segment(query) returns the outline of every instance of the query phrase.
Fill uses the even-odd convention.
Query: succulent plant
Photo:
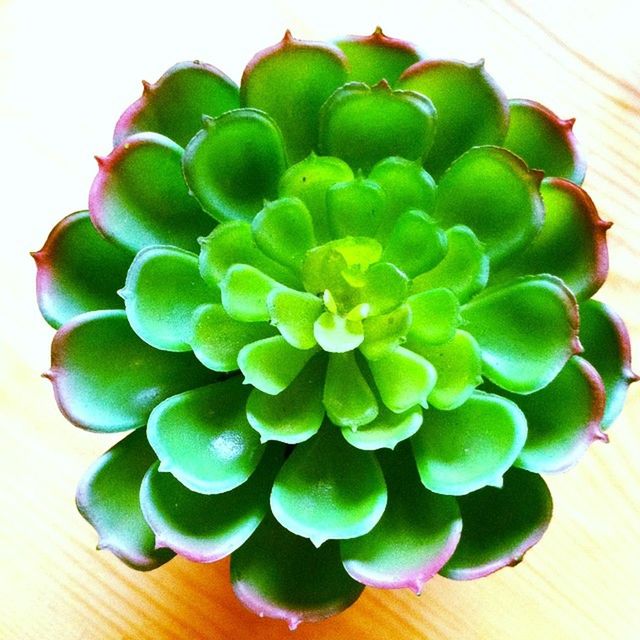
[[[36,255],[38,301],[44,317],[56,330],[49,373],[60,410],[74,425],[96,432],[131,432],[89,468],[78,489],[77,508],[99,533],[100,544],[136,570],[154,569],[177,554],[197,562],[212,562],[231,554],[231,580],[240,600],[258,614],[284,619],[292,626],[332,615],[354,603],[366,585],[419,590],[436,572],[454,579],[474,579],[515,563],[541,538],[551,518],[552,498],[541,475],[570,468],[617,417],[632,379],[628,337],[622,321],[605,304],[590,299],[607,275],[606,224],[581,186],[586,166],[569,122],[532,100],[507,100],[481,63],[422,59],[413,46],[377,31],[369,37],[347,37],[331,45],[295,40],[288,32],[280,43],[255,55],[237,86],[216,68],[198,61],[177,64],[143,92],[116,123],[113,152],[100,159],[87,210],[63,218]]]

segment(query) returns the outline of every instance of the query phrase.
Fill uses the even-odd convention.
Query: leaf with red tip
[[[218,221],[235,220],[251,221],[255,215],[263,206],[264,199],[276,199],[278,180],[287,166],[282,136],[276,124],[268,114],[256,109],[237,109],[225,113],[214,119],[204,118],[204,128],[191,139],[184,152],[183,164],[184,176],[191,191],[204,210]]]
[[[51,369],[46,376],[51,378],[59,408],[70,421],[79,427],[93,431],[109,432],[124,431],[144,425],[152,409],[163,399],[179,392],[211,382],[216,376],[199,364],[192,354],[160,351],[143,342],[131,329],[124,310],[89,312],[76,317],[57,332],[52,342]]]
[[[244,71],[241,82],[241,101],[243,105],[263,110],[273,117],[283,134],[289,158],[292,163],[301,160],[317,147],[318,114],[322,105],[336,88],[344,84],[347,76],[344,54],[335,47],[321,43],[295,40],[288,31],[280,43],[255,55]]]
[[[399,88],[420,92],[433,102],[437,115],[437,128],[433,146],[425,163],[427,169],[437,179],[453,161],[474,146],[500,144],[506,134],[509,116],[507,98],[485,70],[483,61],[473,64],[450,60],[426,60],[414,64],[403,73],[399,82]]]
[[[319,147],[322,153],[342,158],[353,168],[368,171],[379,161],[392,156],[398,156],[411,160],[422,161],[431,147],[435,130],[435,111],[432,103],[421,94],[409,91],[392,91],[387,83],[383,81],[373,87],[360,83],[350,83],[337,90],[323,106],[320,114]]]
[[[200,128],[202,115],[215,117],[229,110],[239,107],[239,90],[235,83],[215,67],[199,61],[178,63],[166,71],[156,83],[150,84],[145,82],[143,95],[124,112],[117,123],[114,134],[114,146],[118,145],[127,137],[135,133],[146,131],[153,131],[165,135],[184,147]]]
[[[341,541],[340,546],[343,563],[349,575],[363,584],[381,588],[409,588],[419,594],[425,582],[435,575],[450,557],[459,541],[462,523],[455,498],[429,492],[420,482],[409,447],[403,445],[394,452],[380,452],[379,457],[388,487],[388,505],[380,521],[370,532],[358,538]]]
[[[123,303],[116,292],[123,285],[129,265],[133,256],[119,246],[106,240],[92,225],[88,211],[78,211],[65,217],[53,228],[41,250],[32,254],[37,264],[36,288],[39,308],[46,321],[56,329],[76,315],[93,310],[122,308]]]
[[[335,43],[346,55],[348,62],[348,81],[364,82],[372,86],[384,78],[392,86],[396,84],[401,74],[406,68],[419,61],[420,57],[414,46],[407,42],[386,36],[378,26],[372,35],[366,36],[349,36],[340,40]]]
[[[440,572],[443,576],[458,580],[470,580],[484,577],[506,566],[512,566],[520,562],[525,553],[541,539],[549,524],[552,513],[552,500],[550,492],[541,476],[514,467],[505,475],[503,488],[487,487],[458,499],[463,525],[461,539],[453,555]]]
[[[488,485],[501,484],[503,475],[513,464],[524,446],[527,434],[527,425],[525,415],[513,402],[497,395],[475,392],[465,403],[456,409],[445,411],[430,409],[425,413],[423,426],[411,440],[422,483],[430,490],[439,493],[458,496],[466,494]]]
[[[523,251],[514,256],[497,271],[492,273],[492,282],[503,282],[520,275],[550,273],[561,278],[579,299],[590,298],[605,282],[608,269],[608,256],[605,233],[611,224],[601,220],[589,195],[578,186],[564,179],[552,178],[543,180],[540,188],[545,207],[545,220],[539,233]]]
[[[579,352],[581,348],[578,339],[578,310],[575,297],[559,278],[548,275],[524,277],[501,286],[490,287],[467,303],[461,310],[465,328],[477,341],[481,348],[484,374],[493,382],[506,390],[518,393],[531,393],[544,387],[552,381],[572,355]]]
[[[536,236],[544,221],[544,207],[539,191],[541,174],[532,173],[518,157],[502,148],[485,146],[472,149],[456,160],[445,173],[439,183],[434,214],[434,218],[446,227],[458,224],[466,225],[472,229],[482,243],[492,262],[492,268],[498,263],[505,260],[523,248]]]
[[[157,460],[146,439],[144,430],[140,429],[127,436],[99,458],[86,472],[79,484],[76,496],[77,507],[81,514],[96,530],[99,536],[98,549],[108,549],[131,568],[145,571],[153,569],[173,558],[173,552],[167,549],[156,549],[154,534],[143,517],[139,500],[140,484],[148,468]]]
[[[294,533],[310,539],[316,547],[328,540],[352,538],[363,535],[372,529],[382,516],[387,502],[387,493],[384,478],[375,457],[369,452],[359,450],[346,443],[337,428],[327,424],[317,435],[296,447],[283,466],[275,480],[270,500],[272,513],[281,524]]]
[[[523,159],[530,168],[542,170],[546,176],[564,178],[578,185],[582,184],[586,170],[586,162],[572,129],[574,120],[562,120],[542,104],[531,100],[517,99],[509,101],[509,125],[506,137],[502,145]]]
[[[583,357],[595,367],[603,380],[606,394],[606,401],[602,426],[605,430],[610,427],[622,410],[629,385],[638,379],[631,368],[631,356],[629,335],[624,323],[611,307],[595,300],[588,300],[580,305],[580,338],[584,348]]]
[[[145,519],[156,535],[156,547],[166,547],[194,562],[213,562],[225,557],[244,544],[258,526],[268,511],[268,500],[273,480],[283,460],[283,450],[281,446],[274,445],[268,448],[256,469],[245,483],[233,490],[218,495],[205,495],[190,491],[171,474],[159,472],[158,464],[153,465],[145,475],[140,490],[140,502]]]
[[[93,223],[104,235],[132,251],[137,251],[149,245],[160,244],[174,245],[192,251],[197,251],[197,238],[210,232],[215,223],[202,210],[196,201],[190,197],[182,172],[183,149],[169,138],[156,133],[145,132],[129,137],[106,158],[99,160],[99,171],[92,185],[89,198],[89,209]]]
[[[231,560],[231,579],[234,592],[241,602],[257,615],[284,620],[292,631],[303,621],[316,621],[336,615],[350,606],[357,600],[364,588],[361,584],[351,579],[343,567],[337,542],[328,542],[320,548],[315,548],[311,542],[286,530],[271,516],[267,516],[257,530],[246,543],[233,553]]]

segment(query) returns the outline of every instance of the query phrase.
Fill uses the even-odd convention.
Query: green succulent
[[[56,226],[36,258],[38,300],[44,318],[55,328],[50,376],[61,412],[75,425],[96,432],[130,432],[88,470],[77,492],[78,509],[99,533],[100,544],[135,569],[153,569],[178,554],[197,562],[212,562],[231,554],[231,580],[240,600],[258,614],[285,619],[291,626],[333,615],[354,603],[366,585],[419,590],[436,572],[454,579],[476,579],[517,561],[542,537],[552,514],[551,496],[541,475],[573,466],[593,440],[601,439],[621,409],[631,374],[628,336],[621,320],[603,303],[591,300],[607,274],[606,228],[581,185],[586,167],[571,126],[535,101],[507,100],[481,63],[422,59],[413,46],[377,31],[369,37],[348,37],[330,45],[295,40],[288,32],[280,43],[256,55],[246,68],[239,88],[216,68],[197,61],[175,65],[126,110],[116,125],[113,151],[99,163],[87,210],[69,215]]]

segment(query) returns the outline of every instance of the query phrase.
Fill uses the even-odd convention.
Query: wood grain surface
[[[577,117],[575,130],[587,153],[590,165],[585,185],[605,219],[615,222],[608,236],[612,268],[609,280],[596,297],[612,304],[627,321],[636,353],[640,352],[639,296],[640,278],[640,55],[636,2],[536,2],[493,0],[485,2],[329,1],[311,3],[277,0],[254,3],[177,2],[0,0],[0,133],[1,137],[0,366],[0,639],[5,640],[182,640],[292,637],[283,622],[258,619],[235,600],[228,579],[228,562],[200,566],[178,559],[147,575],[129,570],[106,552],[95,552],[96,534],[74,510],[75,484],[89,463],[117,439],[76,430],[59,415],[48,383],[38,375],[47,368],[51,331],[38,315],[34,295],[34,268],[27,251],[39,249],[51,226],[66,213],[85,207],[87,191],[96,169],[91,156],[109,151],[111,129],[121,110],[138,96],[141,77],[153,81],[175,61],[199,58],[219,66],[237,80],[252,53],[277,41],[288,26],[297,37],[326,39],[346,33],[367,33],[380,23],[388,34],[414,41],[429,55],[474,60],[484,56],[488,70],[511,97],[537,98],[563,117]],[[521,565],[476,582],[455,582],[436,577],[421,595],[369,589],[351,609],[330,621],[300,626],[296,640],[360,638],[520,640],[531,639],[631,640],[640,637],[640,472],[639,387],[631,391],[625,411],[611,431],[611,444],[595,444],[571,472],[548,478],[555,500],[555,516],[547,534]]]

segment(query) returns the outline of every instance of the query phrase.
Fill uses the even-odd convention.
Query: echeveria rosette
[[[215,68],[200,62],[177,64],[145,90],[117,122],[112,153],[100,160],[87,211],[72,214],[58,224],[36,257],[40,311],[55,329],[50,373],[59,407],[72,423],[86,429],[105,432],[132,431],[88,471],[78,490],[78,508],[100,534],[100,544],[137,569],[153,569],[177,554],[200,563],[230,556],[233,588],[244,604],[261,615],[285,619],[291,627],[337,613],[355,602],[365,585],[419,590],[436,572],[455,579],[474,579],[516,562],[544,533],[551,515],[551,497],[541,474],[570,468],[620,413],[631,374],[628,336],[621,320],[605,305],[590,299],[607,276],[606,227],[581,185],[586,167],[569,122],[529,99],[508,101],[481,63],[422,59],[413,46],[377,31],[369,37],[348,37],[330,45],[296,40],[290,35],[249,62],[239,86]]]

